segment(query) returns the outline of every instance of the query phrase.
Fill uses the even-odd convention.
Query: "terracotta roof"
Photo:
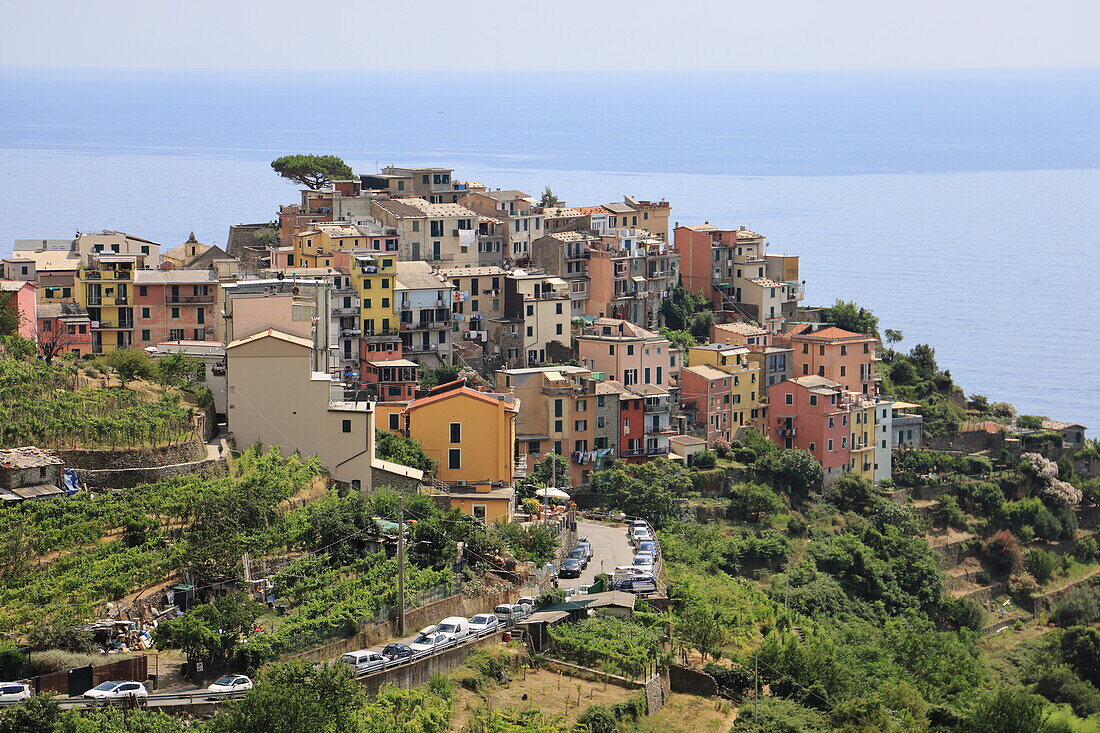
[[[16,292],[28,285],[35,287],[34,284],[29,281],[0,280],[0,291],[9,292]]]
[[[819,330],[807,334],[805,331],[809,324],[800,324],[785,333],[785,335],[792,336],[797,336],[804,339],[837,340],[847,340],[856,339],[863,340],[867,339],[874,340],[874,337],[864,334],[848,331],[835,326],[828,326]]]
[[[453,389],[424,397],[410,402],[403,412],[408,412],[438,402],[458,396],[464,396],[484,402],[491,405],[504,404],[506,408],[514,411],[516,408],[498,397],[478,391],[466,386]]]
[[[841,388],[840,384],[821,376],[813,375],[808,376],[794,377],[788,381],[808,389],[825,389],[837,391]]]
[[[767,330],[755,325],[747,323],[723,323],[714,325],[716,329],[747,336],[755,336],[764,335],[768,334]]]
[[[292,335],[275,329],[270,328],[265,330],[244,338],[236,340],[226,345],[227,350],[269,337],[275,338],[290,343],[308,348],[312,348],[313,344],[312,340]]]

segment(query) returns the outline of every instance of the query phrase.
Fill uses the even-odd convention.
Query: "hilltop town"
[[[667,199],[565,203],[548,187],[539,195],[456,179],[453,169],[388,166],[373,174],[307,175],[272,166],[305,187],[266,222],[231,226],[223,242],[160,243],[114,230],[17,241],[0,270],[0,539],[10,550],[0,569],[0,676],[81,709],[71,669],[100,667],[84,657],[48,666],[47,653],[122,655],[130,666],[93,678],[164,682],[148,705],[241,731],[271,706],[248,688],[217,690],[217,705],[195,691],[223,675],[257,674],[256,693],[293,696],[295,685],[339,688],[347,707],[429,711],[443,727],[401,718],[406,730],[663,730],[685,715],[728,730],[967,730],[1017,704],[1075,725],[1100,712],[1095,664],[1083,658],[1100,619],[1100,552],[1093,534],[1100,491],[1100,450],[1081,425],[1016,413],[1011,404],[963,392],[926,343],[901,351],[902,335],[853,302],[809,305],[813,274],[748,226],[677,221]],[[600,703],[526,707],[528,670],[541,685],[562,674],[623,689]],[[1065,627],[1056,668],[1030,658],[1050,643],[1047,622]],[[306,662],[350,662],[351,676],[321,679]],[[754,704],[779,728],[745,727]],[[172,670],[149,670],[149,648]],[[493,712],[486,689],[511,702]],[[385,651],[409,642],[409,658]],[[310,710],[303,724],[333,712]]]

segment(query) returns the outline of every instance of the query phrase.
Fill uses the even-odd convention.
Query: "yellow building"
[[[426,454],[438,463],[437,478],[447,484],[452,506],[486,522],[510,521],[513,511],[516,438],[516,421],[520,405],[514,396],[482,393],[465,386],[448,386],[410,403],[402,414],[404,434],[419,443]]]
[[[872,482],[876,480],[875,432],[876,418],[876,403],[872,400],[867,400],[850,392],[850,411],[848,416],[850,432],[849,444],[850,452],[850,471]]]
[[[292,250],[286,263],[286,267],[331,267],[334,263],[333,252],[338,251],[363,250],[377,250],[384,251],[392,248],[395,257],[397,248],[397,236],[393,233],[387,234],[383,228],[377,225],[357,224],[342,222],[316,222],[292,236]]]
[[[133,315],[134,273],[144,262],[144,258],[138,255],[93,254],[88,256],[88,265],[78,270],[75,295],[78,303],[87,311],[92,324],[92,350],[96,353],[102,353],[132,346],[134,322]]]
[[[395,309],[394,292],[397,270],[397,252],[357,252],[350,256],[351,265],[349,271],[352,283],[359,297],[360,313],[363,335],[379,335],[396,334],[398,328]]]
[[[691,347],[689,351],[688,362],[691,366],[707,365],[712,366],[732,376],[731,391],[731,409],[730,428],[731,434],[735,434],[739,427],[752,427],[763,434],[763,422],[766,417],[761,407],[762,392],[760,384],[760,370],[757,362],[752,359],[750,350],[746,347],[721,344],[711,344]]]

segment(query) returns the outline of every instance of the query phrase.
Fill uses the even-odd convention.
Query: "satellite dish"
[[[285,278],[285,274],[282,272],[278,272],[276,275],[276,279],[281,281]]]

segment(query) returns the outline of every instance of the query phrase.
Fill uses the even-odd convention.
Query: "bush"
[[[1052,577],[1059,564],[1057,558],[1051,553],[1043,550],[1035,549],[1028,553],[1026,561],[1026,568],[1035,578],[1040,583],[1045,583]]]
[[[743,697],[746,690],[753,686],[754,682],[753,677],[745,668],[738,666],[728,667],[711,662],[704,666],[703,671],[713,677],[722,692],[732,693],[735,699]]]
[[[1048,541],[1057,541],[1062,535],[1062,525],[1058,518],[1050,511],[1045,508],[1036,516],[1033,528],[1036,536]]]
[[[1046,418],[1042,416],[1028,415],[1019,415],[1016,419],[1016,425],[1021,428],[1027,430],[1038,430],[1042,429],[1042,423]]]
[[[29,675],[47,674],[53,672],[92,665],[105,664],[106,658],[101,655],[87,654],[56,650],[52,651],[34,652],[27,655],[26,662],[26,668]],[[110,661],[118,661],[124,657],[112,656]]]
[[[531,497],[522,499],[521,503],[524,511],[529,515],[533,517],[538,515],[541,508],[541,503],[536,499]]]
[[[1100,604],[1097,599],[1096,589],[1090,588],[1079,588],[1057,603],[1051,614],[1051,621],[1061,627],[1066,627],[1091,624],[1100,618]]]
[[[1009,577],[1007,582],[1008,590],[1013,594],[1027,598],[1032,598],[1039,593],[1039,585],[1034,576],[1028,573],[1019,573]]]
[[[59,627],[45,626],[32,629],[28,635],[28,645],[30,649],[36,651],[57,650],[79,654],[87,654],[93,650],[93,638],[90,632],[82,631],[69,627]]]
[[[618,725],[616,717],[608,708],[597,705],[593,705],[588,708],[578,717],[577,722],[580,725],[586,726],[588,733],[617,733],[618,729]]]
[[[1052,702],[1069,704],[1077,716],[1086,717],[1100,711],[1100,690],[1080,678],[1067,665],[1057,665],[1040,670],[1034,679],[1034,691]]]
[[[535,599],[535,609],[541,609],[561,603],[566,600],[566,593],[564,589],[554,588],[543,592]]]
[[[781,511],[785,506],[781,498],[769,488],[760,484],[751,483],[747,484],[737,484],[730,489],[730,497],[729,514],[731,518],[760,522],[769,515]]]
[[[943,603],[942,616],[947,625],[960,629],[980,630],[985,624],[985,614],[980,604],[970,598],[959,598],[955,599],[945,598]]]
[[[741,447],[734,449],[732,454],[735,461],[748,465],[752,464],[758,459],[758,455],[752,448],[746,448]]]
[[[715,467],[717,460],[717,454],[711,450],[704,449],[692,456],[691,463],[691,467],[699,469],[709,469]]]
[[[1078,559],[1085,562],[1091,561],[1100,557],[1100,546],[1095,538],[1091,536],[1087,536],[1076,540],[1074,547],[1074,556]]]
[[[966,526],[966,518],[959,506],[954,496],[947,495],[942,497],[937,505],[933,507],[931,512],[932,518],[936,523],[946,526],[957,528],[962,528]]]
[[[987,539],[983,546],[984,553],[991,564],[1004,574],[1010,575],[1023,567],[1023,554],[1015,537],[1006,530],[1001,530]]]

